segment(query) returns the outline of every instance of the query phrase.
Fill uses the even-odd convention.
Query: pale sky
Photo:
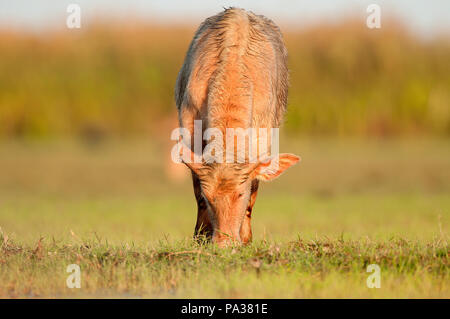
[[[103,16],[119,18],[125,21],[139,18],[147,21],[161,23],[178,23],[182,22],[198,24],[207,17],[221,11],[223,7],[236,6],[251,10],[258,14],[264,14],[281,26],[286,25],[306,26],[318,23],[324,20],[333,22],[344,18],[349,15],[360,16],[363,20],[367,16],[366,9],[369,4],[380,4],[382,16],[395,16],[402,20],[405,25],[422,36],[428,36],[441,32],[450,33],[450,0],[382,0],[378,1],[370,0],[223,0],[98,0],[0,0],[0,26],[8,26],[36,31],[44,31],[48,28],[57,27],[64,27],[67,15],[66,9],[69,3],[76,3],[80,5],[82,16],[82,23],[85,27],[94,22],[97,17]]]

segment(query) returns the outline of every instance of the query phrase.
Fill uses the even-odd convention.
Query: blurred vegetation
[[[132,25],[101,24],[84,30],[67,30],[38,33],[27,33],[4,30],[0,31],[0,137],[21,136],[132,135],[157,133],[162,125],[175,114],[173,91],[176,77],[195,29],[191,27],[163,27],[136,23]],[[289,99],[289,110],[286,120],[287,131],[297,134],[380,136],[420,134],[446,136],[450,135],[450,43],[447,38],[437,38],[425,41],[417,39],[395,23],[378,30],[369,30],[360,22],[348,21],[339,25],[315,27],[303,30],[283,30],[290,56],[291,84]]]

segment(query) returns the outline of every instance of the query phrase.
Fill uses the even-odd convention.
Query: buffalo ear
[[[258,163],[253,173],[253,178],[256,178],[260,180],[269,181],[274,179],[278,177],[287,169],[301,160],[298,156],[288,153],[281,153],[278,157],[274,157],[263,163],[262,162]]]

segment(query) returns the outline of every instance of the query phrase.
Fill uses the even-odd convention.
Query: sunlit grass
[[[33,142],[3,142],[0,147],[0,297],[134,297],[203,298],[222,297],[233,298],[388,297],[427,297],[450,298],[448,242],[450,200],[448,194],[450,189],[448,141],[427,139],[378,141],[336,140],[283,140],[282,149],[302,155],[303,161],[274,182],[262,184],[253,213],[254,242],[249,246],[221,250],[212,245],[199,245],[192,240],[195,217],[195,203],[189,178],[177,182],[167,179],[165,156],[155,144],[148,141],[117,141],[99,145],[95,148],[71,141]],[[66,267],[73,263],[80,264],[82,273],[82,289],[66,288]],[[381,289],[368,289],[366,266],[373,263],[381,266]]]
[[[215,298],[262,298],[367,297],[434,297],[449,298],[448,246],[442,239],[424,242],[411,241],[399,238],[383,241],[372,241],[368,239],[353,241],[340,238],[307,240],[299,239],[284,243],[256,241],[251,246],[219,249],[213,245],[199,245],[191,241],[162,241],[152,245],[132,244],[112,245],[100,237],[81,239],[74,234],[71,241],[39,240],[35,245],[25,246],[17,245],[3,234],[1,250],[0,295],[4,297],[90,297]],[[81,289],[69,289],[66,285],[66,267],[74,262],[81,266]],[[369,289],[366,284],[368,274],[366,270],[369,264],[378,264],[381,270],[381,289]]]

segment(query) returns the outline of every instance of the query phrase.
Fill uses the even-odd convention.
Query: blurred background
[[[77,1],[81,8],[81,29],[66,29],[68,1],[4,1],[0,6],[0,137],[49,137],[74,136],[94,133],[104,136],[130,136],[156,133],[175,112],[173,93],[176,76],[196,27],[207,17],[234,3],[271,18],[282,28],[290,56],[291,83],[286,128],[293,135],[390,136],[423,134],[445,136],[450,135],[450,40],[450,3],[443,1],[428,4],[423,1],[380,2],[382,21],[381,29],[366,28],[367,6],[372,2],[327,0],[313,6],[301,1],[220,1],[146,1]]]
[[[314,3],[307,1],[132,1],[78,0],[81,10],[81,29],[68,29],[66,25],[68,1],[0,1],[0,226],[24,240],[44,234],[65,236],[70,228],[84,234],[96,231],[119,240],[149,240],[170,232],[175,238],[191,235],[195,221],[195,204],[186,168],[170,163],[170,131],[177,126],[174,93],[175,80],[195,29],[204,19],[231,5],[241,7],[269,17],[281,27],[289,53],[290,85],[288,111],[282,131],[281,150],[299,154],[304,161],[271,185],[264,185],[257,202],[255,223],[257,239],[269,233],[275,236],[338,234],[385,236],[396,234],[415,237],[430,237],[448,227],[450,178],[450,1],[375,1],[381,8],[381,29],[368,29],[366,8],[374,1],[351,1],[330,0]]]

